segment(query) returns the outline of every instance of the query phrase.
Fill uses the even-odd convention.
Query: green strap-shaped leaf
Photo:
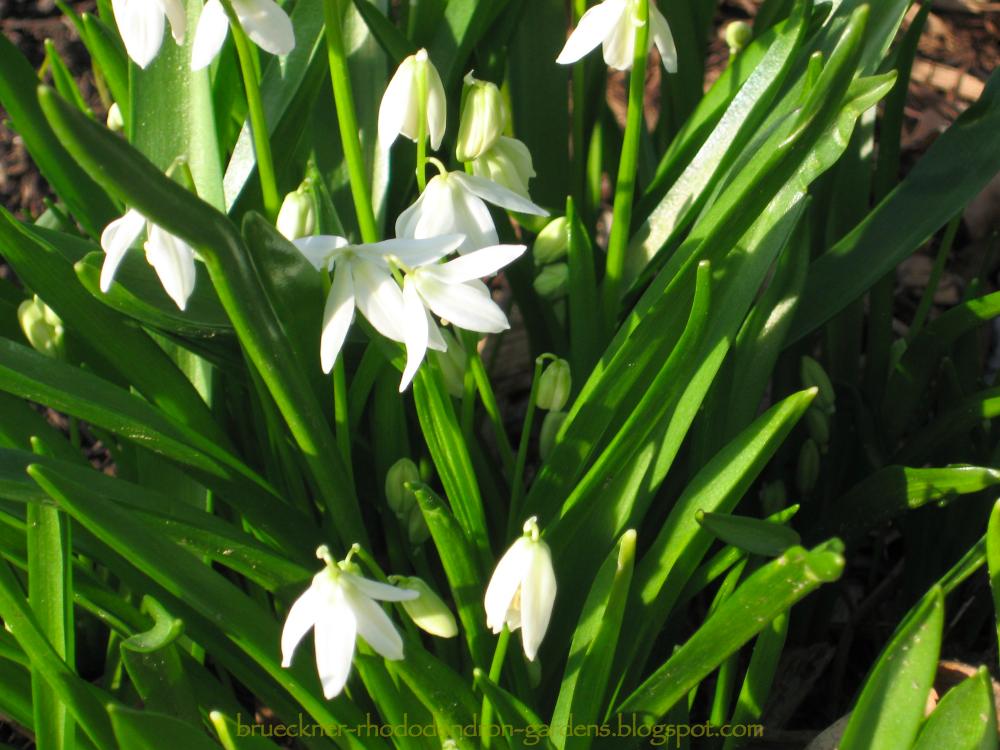
[[[496,711],[500,722],[487,727],[483,726],[482,732],[486,733],[492,731],[500,737],[506,738],[511,750],[526,750],[533,747],[543,748],[547,750],[554,750],[556,746],[546,733],[548,727],[533,710],[517,697],[491,680],[487,674],[478,668],[474,670],[475,683]],[[583,722],[577,722],[574,716],[574,723],[578,725]]]
[[[800,544],[801,540],[798,534],[792,529],[785,525],[770,522],[766,520],[723,513],[704,512],[699,510],[695,515],[698,523],[721,541],[750,553],[770,557],[778,556],[790,547]]]
[[[770,689],[777,670],[785,642],[789,624],[789,613],[784,613],[773,620],[757,637],[742,687],[738,696],[736,705],[729,723],[732,726],[743,725],[757,720],[762,716]],[[732,750],[739,746],[740,740],[730,735],[723,744],[723,750]]]
[[[248,736],[246,731],[247,727],[241,716],[237,721],[219,711],[212,710],[209,714],[209,718],[225,750],[279,750],[278,746],[265,737],[253,735],[255,729],[251,728]]]
[[[115,736],[119,743],[119,747],[131,750],[174,750],[179,747],[189,750],[218,750],[218,746],[212,742],[202,727],[186,723],[168,715],[149,710],[140,711],[118,706],[109,706],[108,711]]]
[[[123,120],[127,125],[130,115],[130,95],[128,83],[128,61],[124,50],[112,31],[96,16],[90,13],[82,13],[81,20],[85,32],[82,39],[95,65],[100,71],[108,85],[113,99],[118,104]]]
[[[995,612],[996,628],[998,643],[1000,643],[1000,500],[994,506],[990,516],[988,528],[986,535],[986,555]]]
[[[840,742],[840,750],[910,750],[922,723],[927,701],[937,669],[944,622],[944,596],[940,588],[935,588],[897,631],[876,663],[862,690]]]
[[[934,420],[907,440],[893,458],[894,463],[909,465],[918,465],[930,460],[937,450],[964,435],[984,420],[990,420],[1000,416],[1000,387],[994,387],[972,395],[937,414]]]
[[[354,6],[375,38],[392,60],[394,66],[400,64],[403,59],[417,51],[417,46],[412,42],[369,0],[353,0]]]
[[[986,667],[981,667],[976,674],[949,690],[941,700],[920,731],[912,750],[936,750],[944,748],[951,750],[995,750],[998,746],[996,709],[992,682]]]

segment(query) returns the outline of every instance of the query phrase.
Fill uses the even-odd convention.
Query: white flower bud
[[[561,411],[568,401],[572,386],[570,366],[566,360],[560,358],[552,362],[543,372],[540,378],[536,402],[538,408],[551,411]]]
[[[502,133],[507,121],[506,107],[500,89],[493,83],[476,79],[471,72],[465,76],[465,92],[456,147],[456,156],[459,161],[470,161],[477,158],[494,146]]]
[[[748,23],[741,21],[734,21],[727,26],[725,32],[725,40],[729,48],[729,52],[732,57],[741,51],[749,44],[753,37],[753,31]]]
[[[561,260],[566,255],[568,248],[568,223],[566,217],[557,217],[547,224],[537,236],[533,245],[532,253],[535,264],[541,266]]]
[[[119,106],[117,102],[114,102],[109,109],[106,120],[106,125],[108,129],[114,132],[119,133],[124,130],[124,120]]]
[[[535,176],[531,155],[526,145],[517,139],[500,136],[491,148],[472,161],[472,170],[474,175],[485,178],[502,186],[525,198],[530,199],[528,188],[529,180]]]
[[[33,299],[23,301],[18,308],[18,318],[25,336],[32,347],[38,352],[54,357],[60,356],[63,348],[64,330],[62,322],[58,315],[42,301],[36,294]]]
[[[449,607],[425,581],[417,577],[391,576],[389,582],[399,588],[418,592],[419,597],[401,602],[403,608],[416,625],[426,632],[441,638],[450,638],[457,635],[458,630],[455,618]]]
[[[276,222],[277,229],[287,240],[292,241],[313,235],[316,230],[316,214],[314,202],[308,191],[302,187],[287,194],[280,208]]]

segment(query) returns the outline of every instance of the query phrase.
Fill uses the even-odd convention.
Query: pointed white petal
[[[402,291],[387,269],[382,268],[369,261],[356,258],[351,261],[357,307],[373,326],[383,335],[395,341],[401,342],[405,340],[403,328],[403,306]]]
[[[134,244],[146,225],[146,219],[137,211],[133,209],[128,211],[121,217],[108,224],[102,232],[100,244],[106,255],[101,274],[100,287],[102,292],[107,292],[112,282],[117,269],[129,248]]]
[[[447,351],[448,346],[442,334],[441,330],[429,312],[425,307],[424,312],[428,325],[428,348],[439,352],[443,352]]]
[[[413,275],[422,298],[434,313],[463,329],[485,333],[497,333],[508,329],[510,325],[503,311],[483,292],[471,283],[449,284],[434,275],[431,268],[421,269]]]
[[[521,586],[522,580],[526,572],[526,566],[530,560],[529,540],[521,536],[507,551],[497,564],[486,591],[484,603],[487,619],[487,626],[495,633],[499,633],[508,621],[508,612],[512,607],[516,593]]]
[[[446,282],[452,284],[475,280],[490,276],[511,263],[522,255],[527,247],[523,245],[496,245],[478,250],[450,261],[442,265],[433,268],[434,275]]]
[[[315,628],[315,641],[317,668],[326,699],[331,699],[342,691],[349,675],[356,640],[357,624],[354,612],[345,597],[340,585],[332,588],[331,595],[321,610]]]
[[[219,0],[207,0],[199,18],[192,47],[191,70],[199,70],[209,65],[220,51],[225,41],[229,28],[229,21]]]
[[[333,235],[318,235],[297,239],[292,242],[311,265],[319,271],[326,270],[331,267],[331,260],[337,255],[336,251],[348,246],[349,242],[345,238]]]
[[[425,239],[442,235],[464,233],[458,230],[455,215],[456,194],[460,195],[462,191],[445,176],[439,175],[429,180],[423,192],[414,204],[400,214],[395,225],[397,238]]]
[[[616,24],[610,29],[603,43],[603,57],[608,66],[617,70],[630,70],[634,61],[635,27],[631,12],[625,11],[621,16]]]
[[[330,373],[341,350],[351,324],[354,318],[355,302],[351,264],[338,264],[325,306],[320,346],[321,364],[324,373]]]
[[[295,45],[294,31],[288,15],[272,0],[232,0],[234,9],[248,37],[260,48],[272,54],[281,56],[289,54]]]
[[[555,61],[560,64],[570,64],[580,59],[604,41],[614,25],[618,22],[625,10],[626,4],[625,0],[607,0],[587,10],[583,15]]]
[[[411,600],[419,597],[420,593],[376,581],[351,573],[345,572],[340,574],[355,588],[365,596],[371,599],[394,602]]]
[[[649,7],[650,29],[651,38],[658,50],[663,64],[668,73],[677,73],[677,52],[672,33],[666,20],[662,14],[651,1]]]
[[[186,32],[186,12],[182,0],[154,0],[161,10],[166,16],[170,24],[172,37],[177,44],[182,44],[184,40]]]
[[[194,288],[196,277],[193,250],[186,243],[157,226],[150,224],[148,238],[144,246],[147,260],[154,268],[166,293],[170,296],[181,310],[185,309],[187,301]]]
[[[415,130],[417,115],[415,89],[413,75],[415,64],[414,56],[410,55],[402,62],[390,80],[381,101],[378,116],[378,138],[382,148],[388,149],[401,132]]]
[[[358,634],[364,639],[367,644],[384,658],[391,660],[399,660],[403,658],[403,643],[391,620],[382,608],[371,599],[356,591],[345,591],[356,618]]]
[[[290,609],[283,628],[281,638],[282,666],[287,667],[291,665],[294,652],[297,646],[306,633],[315,625],[319,608],[324,604],[324,598],[315,586],[310,586],[294,603]]]
[[[455,200],[453,211],[456,230],[465,235],[466,239],[458,249],[459,253],[464,255],[485,247],[496,245],[499,240],[491,214],[485,202],[476,195],[465,190],[460,189],[455,192]]]
[[[427,117],[428,121],[428,130],[431,148],[435,151],[439,148],[445,132],[447,116],[446,97],[442,81],[436,68],[429,60],[427,64],[428,86]]]
[[[376,252],[381,255],[389,255],[394,256],[407,266],[414,267],[432,263],[456,250],[465,239],[462,235],[453,234],[421,239],[400,238],[387,240],[362,247]]]
[[[530,662],[534,660],[550,621],[556,592],[556,582],[549,547],[543,542],[531,542],[530,560],[521,590],[521,602],[522,642],[525,654]]]
[[[403,372],[399,388],[400,393],[404,392],[415,376],[426,354],[429,338],[428,316],[411,277],[407,277],[404,281],[403,291],[404,309],[404,328],[407,357],[406,365]]]
[[[531,201],[524,198],[511,190],[479,176],[456,172],[451,174],[451,178],[457,180],[464,189],[480,198],[500,207],[513,211],[534,215],[547,216],[547,211]]]
[[[147,67],[156,56],[161,46],[165,23],[163,11],[157,4],[141,0],[117,0],[112,6],[119,31],[129,56],[142,68]]]

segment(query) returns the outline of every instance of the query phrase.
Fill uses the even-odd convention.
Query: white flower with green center
[[[532,215],[547,216],[548,212],[531,201],[507,188],[482,177],[461,172],[449,172],[436,158],[427,160],[437,165],[440,173],[428,182],[425,189],[415,203],[400,214],[395,224],[396,236],[419,239],[452,234],[465,235],[465,239],[458,249],[459,253],[466,254],[479,249],[497,245],[499,240],[487,202],[508,210]]]
[[[377,601],[402,602],[420,596],[418,591],[404,589],[367,579],[351,571],[350,555],[342,562],[334,562],[326,545],[317,549],[317,557],[325,561],[326,568],[314,576],[311,586],[295,601],[288,614],[281,636],[282,667],[290,667],[297,646],[309,630],[314,630],[316,662],[325,697],[331,700],[343,690],[349,675],[357,637],[361,637],[376,653],[389,660],[401,660],[403,656],[403,643],[398,631]]]
[[[455,235],[429,238],[424,240],[396,239],[370,244],[351,245],[345,238],[332,235],[321,235],[298,239],[293,244],[319,272],[334,271],[334,277],[324,310],[320,345],[321,363],[324,373],[332,370],[354,318],[356,307],[378,332],[390,339],[402,343],[406,341],[406,332],[403,293],[394,277],[386,256],[422,263],[427,258],[439,259],[452,252],[464,241],[463,237]],[[429,346],[443,351],[447,347],[435,326],[430,334]],[[426,311],[422,317],[428,322]]]
[[[147,261],[155,270],[165,291],[183,311],[195,285],[196,275],[194,262],[196,253],[188,244],[150,221],[135,209],[131,209],[123,216],[107,225],[101,236],[101,246],[105,253],[105,260],[101,271],[100,286],[103,293],[108,291],[120,264],[126,253],[135,243],[141,234],[146,230],[146,240],[143,245]]]
[[[271,0],[231,0],[233,9],[244,31],[251,41],[266,52],[280,56],[287,55],[295,46],[294,32],[290,19],[283,9]],[[191,70],[199,70],[210,64],[221,50],[229,30],[230,21],[220,0],[207,0],[199,18],[192,49]]]
[[[556,593],[556,581],[549,546],[541,539],[536,517],[531,517],[524,525],[524,535],[513,544],[498,563],[485,594],[485,608],[488,626],[496,635],[506,626],[511,632],[522,629],[522,645],[528,661],[534,661],[550,621]]]
[[[630,70],[634,60],[636,19],[638,0],[605,0],[584,13],[556,60],[560,64],[570,64],[579,60],[599,45],[603,47],[603,57],[608,66],[617,70]],[[659,52],[663,65],[668,72],[675,73],[677,68],[677,53],[669,25],[654,3],[649,0],[649,17],[650,29],[647,53],[655,44]]]
[[[378,137],[381,148],[388,149],[400,134],[415,142],[419,137],[421,125],[420,114],[423,109],[425,119],[423,126],[430,141],[431,149],[439,149],[446,127],[446,99],[443,84],[438,72],[429,59],[426,50],[422,49],[403,60],[390,81],[382,98],[378,115]],[[422,88],[424,95],[421,102],[421,92]]]
[[[165,19],[169,22],[172,36],[177,44],[183,43],[186,30],[186,18],[184,4],[179,0],[112,0],[112,9],[119,32],[129,57],[141,68],[146,68],[156,57],[161,47],[165,25]]]
[[[480,333],[497,333],[508,329],[510,324],[502,309],[493,301],[488,289],[481,279],[494,274],[521,256],[527,247],[521,245],[497,245],[481,249],[442,264],[437,262],[445,253],[437,257],[427,256],[420,262],[411,262],[419,259],[400,257],[391,258],[406,273],[403,286],[404,330],[407,360],[400,386],[400,392],[406,389],[415,375],[429,347],[433,349],[434,335],[441,337],[436,324],[428,314],[428,310],[459,328]]]

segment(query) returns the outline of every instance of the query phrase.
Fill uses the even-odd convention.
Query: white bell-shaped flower
[[[126,253],[134,244],[145,229],[147,237],[144,246],[147,261],[154,268],[166,292],[181,310],[185,309],[187,301],[193,291],[196,279],[194,251],[188,244],[149,221],[135,209],[131,209],[122,217],[108,224],[101,235],[101,246],[106,255],[100,278],[100,289],[106,293],[110,287],[118,268]]]
[[[336,563],[325,545],[317,549],[317,557],[325,561],[326,567],[314,577],[311,585],[294,603],[290,609],[281,636],[282,667],[290,667],[297,646],[310,629],[314,630],[316,662],[325,697],[331,699],[342,691],[348,679],[357,637],[361,637],[370,647],[385,659],[398,660],[403,659],[403,641],[389,617],[377,602],[381,601],[400,602],[413,599],[420,595],[417,591],[404,589],[367,579],[351,571],[350,554],[344,562]]]
[[[169,22],[172,36],[177,44],[183,43],[186,30],[186,18],[184,5],[181,0],[112,0],[112,9],[119,32],[129,57],[142,68],[146,68],[155,58],[160,49],[164,33],[165,19]]]
[[[396,236],[419,239],[452,234],[466,235],[457,251],[462,254],[498,244],[498,236],[486,202],[513,211],[528,214],[546,216],[549,212],[511,190],[482,177],[461,172],[449,172],[435,159],[429,159],[438,166],[440,174],[432,178],[416,202],[400,214],[395,224]]]
[[[637,0],[605,0],[584,13],[556,60],[560,64],[570,64],[577,61],[599,45],[603,47],[603,57],[608,66],[617,70],[630,70],[634,60]],[[665,68],[670,74],[677,71],[677,53],[669,25],[652,0],[649,0],[649,23],[648,52],[655,43]]]
[[[465,90],[456,147],[456,158],[463,162],[474,160],[492,147],[501,135],[508,119],[506,108],[502,94],[496,84],[476,79],[470,71],[464,79]]]
[[[536,176],[529,149],[522,141],[501,135],[492,147],[481,154],[471,162],[473,174],[502,186],[525,198],[530,200],[529,189],[529,180]]]
[[[294,32],[291,21],[285,11],[272,0],[231,0],[233,9],[243,29],[251,41],[266,52],[280,56],[287,55],[295,46]],[[192,49],[191,70],[199,70],[210,64],[221,50],[229,30],[229,19],[220,0],[207,0],[199,18]]]
[[[485,608],[488,626],[496,635],[506,626],[512,632],[521,628],[524,653],[529,661],[534,661],[550,621],[556,593],[556,581],[549,546],[541,539],[536,517],[532,517],[524,524],[524,535],[513,544],[498,563],[485,594]]]
[[[421,86],[420,77],[425,77],[426,100],[423,107],[426,118],[425,128],[433,150],[439,149],[445,131],[446,123],[446,101],[443,83],[437,70],[429,58],[426,50],[422,49],[403,60],[390,81],[382,98],[378,115],[378,137],[381,148],[388,149],[400,134],[415,142],[419,138],[421,102],[420,97]]]

